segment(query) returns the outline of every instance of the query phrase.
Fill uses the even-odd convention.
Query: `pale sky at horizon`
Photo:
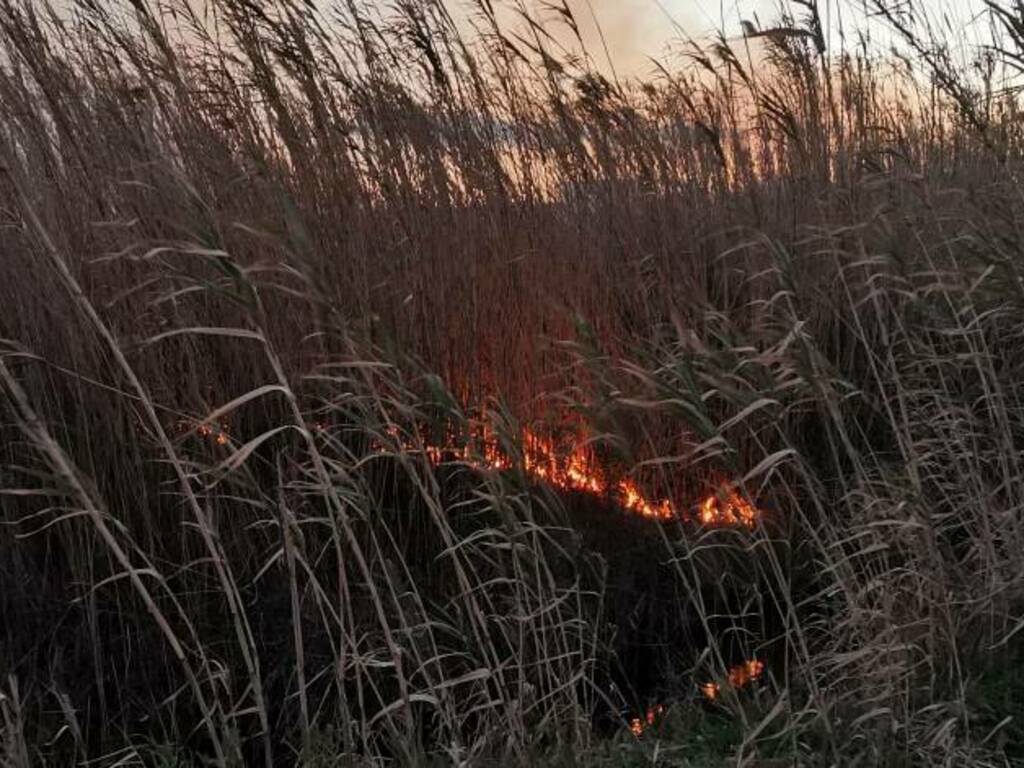
[[[722,32],[731,40],[741,40],[741,19],[759,23],[762,28],[773,26],[779,21],[782,7],[798,19],[806,13],[805,9],[788,0],[567,0],[577,19],[588,51],[598,69],[608,75],[609,69],[602,47],[602,34],[618,76],[644,78],[657,72],[651,58],[674,65],[685,51],[684,38],[703,40]],[[966,40],[969,48],[988,40],[988,26],[984,16],[985,0],[912,0],[917,13],[924,12],[936,27],[943,27],[944,18],[950,19],[945,25],[961,47]],[[864,5],[872,0],[819,0],[831,52],[839,50],[838,30],[842,27],[848,34],[866,25]],[[562,0],[490,0],[497,9],[523,1],[540,20],[554,21],[558,14],[542,10],[544,3],[555,4]],[[478,0],[441,0],[457,18],[465,19]],[[869,25],[873,39],[884,49],[890,39],[884,24],[877,21]],[[376,7],[386,15],[392,0],[356,0]],[[562,40],[569,38],[564,24],[553,23],[548,27]],[[313,0],[320,9],[326,11],[342,0]],[[970,60],[972,51],[954,51],[954,58],[963,63]],[[515,25],[513,14],[505,14],[504,22]],[[60,6],[73,0],[52,0]],[[199,5],[207,0],[184,0]],[[759,48],[756,42],[750,46],[755,51]]]
[[[785,6],[798,18],[805,13],[803,9],[784,0],[568,0],[583,33],[588,50],[603,71],[606,67],[595,18],[607,43],[616,71],[621,75],[646,75],[654,71],[650,58],[664,59],[672,50],[681,51],[680,42],[685,34],[695,39],[704,39],[723,30],[727,36],[740,37],[740,20],[760,21],[761,27],[770,27],[779,20],[781,7]],[[951,18],[950,29],[969,38],[978,36],[985,24],[976,20],[984,7],[984,0],[917,0],[916,9],[924,12],[939,26],[944,16]],[[840,25],[848,32],[865,24],[864,0],[820,0],[821,12],[830,35],[836,37]],[[470,6],[472,0],[445,0],[452,10],[464,9]],[[886,34],[882,25],[877,22],[871,25],[872,34],[877,38]],[[533,7],[540,8],[544,0],[527,0]],[[554,18],[554,13],[540,11],[539,17]],[[837,47],[837,38],[830,47]]]
[[[608,47],[616,71],[621,75],[640,75],[650,73],[654,68],[649,58],[663,59],[675,42],[677,50],[684,34],[696,38],[704,38],[724,28],[730,34],[739,34],[739,20],[759,16],[764,24],[778,17],[778,0],[730,0],[721,3],[716,0],[568,0],[580,26],[588,50],[603,71],[607,63],[603,54],[601,35]],[[453,10],[470,7],[472,0],[446,0],[446,4]],[[551,19],[556,15],[540,10],[537,17]],[[528,0],[528,4],[539,9],[544,0]]]

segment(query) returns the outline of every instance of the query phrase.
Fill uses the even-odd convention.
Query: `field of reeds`
[[[646,78],[617,79],[585,45],[572,4],[474,1],[451,10],[437,0],[319,4],[295,0],[0,0],[0,766],[303,766],[1005,766],[1024,761],[1024,140],[1015,78],[1024,61],[1024,5],[1015,0],[987,4],[991,41],[968,62],[911,7],[872,1],[861,9],[897,46],[875,46],[851,24],[840,37],[815,0],[795,0],[771,33],[686,42]]]

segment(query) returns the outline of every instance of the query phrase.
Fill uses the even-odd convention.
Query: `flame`
[[[746,661],[729,669],[726,678],[728,685],[733,689],[738,690],[743,688],[759,679],[763,673],[765,667],[764,662],[755,658]],[[716,701],[723,687],[718,682],[710,681],[704,683],[699,686],[701,692],[708,701]]]
[[[691,519],[686,513],[680,514],[672,500],[652,498],[646,495],[634,479],[627,477],[616,477],[600,466],[592,452],[576,443],[567,450],[550,437],[541,436],[530,430],[524,430],[522,444],[522,468],[532,477],[559,489],[612,498],[621,508],[646,518],[668,520],[677,518]],[[696,521],[707,527],[756,527],[759,511],[728,485],[723,486],[703,499],[697,507]],[[479,451],[474,453],[469,446],[459,444],[452,434],[442,444],[426,443],[421,450],[432,464],[440,464],[448,460],[460,461],[479,468],[506,470],[513,468],[513,460],[501,450],[498,440],[486,433],[479,443]],[[397,428],[392,427],[387,430],[393,437],[398,437]],[[413,450],[407,444],[405,450]]]
[[[649,519],[669,520],[678,518],[691,519],[686,513],[679,513],[672,500],[647,497],[633,478],[615,477],[601,467],[591,451],[575,442],[567,451],[551,437],[544,437],[526,428],[523,433],[522,468],[533,478],[565,491],[574,491],[612,499],[623,509]],[[455,433],[450,433],[442,444],[426,443],[421,449],[430,462],[436,465],[455,460],[480,468],[507,470],[514,468],[513,460],[502,451],[499,441],[491,433],[485,433],[479,443],[477,451],[457,440]],[[729,485],[725,485],[705,497],[697,507],[696,521],[707,527],[756,527],[760,512]],[[219,446],[227,446],[231,439],[228,421],[197,423],[179,419],[175,426],[180,435],[193,430],[196,435]],[[328,431],[328,424],[315,420],[312,425],[315,432],[322,433]],[[398,428],[391,424],[385,431],[392,437],[401,440]],[[404,451],[416,450],[411,443],[403,443]],[[378,446],[378,452],[385,453],[384,446]]]
[[[663,714],[665,710],[664,706],[659,703],[648,708],[643,717],[633,717],[629,722],[629,729],[635,736],[640,737],[649,728],[654,726],[658,718]]]
[[[553,439],[541,437],[527,430],[524,440],[523,466],[527,473],[538,479],[563,490],[569,490],[602,496],[612,495],[622,508],[649,518],[669,519],[675,516],[674,506],[667,500],[654,501],[647,498],[630,478],[612,479],[597,464],[593,456],[578,446],[567,454],[560,452]]]
[[[738,689],[744,687],[750,683],[755,681],[762,675],[764,668],[764,663],[757,659],[752,659],[730,669],[728,675],[729,684],[733,687]]]
[[[713,702],[718,699],[725,685],[734,690],[739,690],[758,680],[763,674],[765,668],[764,661],[754,658],[728,669],[725,684],[714,681],[708,681],[699,685],[699,691],[708,701]],[[629,730],[637,737],[641,736],[650,728],[654,726],[658,719],[665,712],[665,707],[661,704],[656,704],[648,708],[644,715],[631,718],[628,723]]]
[[[744,526],[751,529],[756,526],[758,514],[757,510],[733,489],[723,487],[719,492],[708,496],[701,503],[699,509],[699,521],[706,525]]]

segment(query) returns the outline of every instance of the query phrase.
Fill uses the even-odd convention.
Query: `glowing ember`
[[[757,659],[751,659],[728,670],[726,681],[730,687],[736,690],[742,689],[760,678],[764,670],[764,663]],[[710,681],[699,686],[701,692],[708,701],[715,701],[721,692],[722,687],[718,682]]]
[[[561,450],[554,440],[525,430],[522,443],[523,450],[522,467],[529,475],[562,490],[582,492],[596,496],[611,497],[622,508],[647,518],[667,520],[679,517],[689,520],[689,514],[678,512],[675,504],[670,499],[654,499],[647,497],[632,478],[613,476],[599,465],[592,453],[579,446],[573,446],[570,451]],[[696,520],[706,527],[756,527],[759,511],[729,486],[724,486],[704,499],[697,508]],[[501,449],[497,440],[485,435],[479,455],[473,454],[469,448],[457,445],[454,439],[448,439],[444,445],[427,444],[422,451],[432,463],[439,464],[447,460],[461,461],[477,467],[498,470],[512,469],[513,462]]]
[[[184,420],[180,420],[175,424],[175,428],[178,433],[183,435],[193,431],[199,437],[214,443],[219,446],[224,446],[228,444],[230,440],[227,423],[223,421],[218,424],[202,422],[195,426],[189,422]]]

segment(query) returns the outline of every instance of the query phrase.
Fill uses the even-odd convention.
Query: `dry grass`
[[[1023,757],[1024,405],[1021,144],[1016,92],[998,87],[995,67],[966,72],[915,18],[876,3],[924,75],[913,75],[861,50],[827,51],[816,1],[798,2],[775,34],[689,46],[686,65],[644,83],[613,83],[597,74],[585,52],[564,49],[576,32],[570,8],[553,5],[564,35],[525,21],[519,33],[503,27],[485,0],[472,6],[469,37],[438,2],[399,0],[382,15],[346,1],[330,14],[287,0],[81,2],[63,15],[44,3],[0,0],[0,229],[0,762],[6,764],[433,764],[690,764],[708,751],[692,734],[730,719],[722,748],[737,765],[1005,765]],[[467,460],[438,466],[416,447],[445,434],[495,434],[515,456],[521,423],[569,431],[656,494],[691,500],[725,478],[764,511],[755,532],[630,519],[603,504],[537,486],[526,471],[481,471]],[[764,681],[700,705],[697,685],[754,656],[765,661]],[[997,47],[986,54],[1012,69],[1024,54],[1019,4],[993,6]],[[625,718],[657,697],[681,726],[633,743]]]

